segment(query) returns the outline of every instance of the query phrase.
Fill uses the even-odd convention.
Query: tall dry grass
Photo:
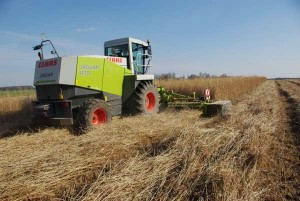
[[[18,90],[0,90],[0,98],[9,97],[25,96],[34,96],[35,92],[35,90],[33,89],[20,89]]]
[[[254,77],[236,77],[214,78],[208,78],[186,79],[181,79],[155,80],[156,86],[162,86],[169,90],[173,90],[175,92],[187,95],[191,94],[194,92],[199,95],[203,93],[205,89],[209,88],[211,90],[211,94],[212,98],[218,100],[225,99],[229,99],[234,101],[239,99],[245,94],[249,93],[267,79],[264,77],[258,77],[252,76]]]
[[[35,100],[34,96],[30,95],[31,96],[22,96],[10,97],[0,98],[0,138],[2,134],[7,132],[8,130],[16,128],[22,126],[26,126],[30,122],[31,116],[31,101]]]
[[[58,199],[71,200],[283,200],[296,198],[296,189],[299,182],[299,175],[293,166],[299,162],[297,156],[295,146],[286,125],[285,107],[278,92],[274,81],[267,81],[249,95],[244,97],[239,103],[233,106],[231,115],[224,118],[219,117],[211,118],[199,118],[200,112],[192,110],[170,111],[150,116],[138,116],[113,119],[112,123],[82,136],[71,135],[67,130],[49,128],[34,134],[26,134],[0,140],[0,200],[19,200],[23,199],[50,200]]]

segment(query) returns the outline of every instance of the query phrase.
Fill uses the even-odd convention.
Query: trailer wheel
[[[92,100],[85,101],[82,106],[79,110],[77,114],[75,126],[77,130],[82,131],[84,131],[88,129],[99,127],[104,124],[110,122],[112,118],[112,115],[109,107],[103,100],[95,99],[90,99]]]

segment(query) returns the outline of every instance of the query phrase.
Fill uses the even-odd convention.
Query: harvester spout
[[[58,56],[59,58],[59,56],[52,42],[50,41],[52,40],[44,40],[42,36],[42,38],[42,42],[40,44],[33,47],[33,50],[41,50],[41,53],[40,51],[38,55],[41,61],[43,58],[44,60],[43,55],[43,46],[49,44],[52,46],[53,50],[52,49],[51,54],[55,54],[57,58]],[[41,34],[43,35],[45,33]]]

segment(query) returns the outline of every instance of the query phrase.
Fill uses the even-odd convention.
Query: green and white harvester
[[[60,57],[55,48],[50,40],[44,40],[42,36],[42,42],[33,49],[39,50],[38,55],[40,59],[36,62],[34,80],[34,85],[36,89],[37,101],[33,101],[33,121],[38,124],[63,125],[74,125],[75,129],[82,130],[93,127],[97,127],[110,121],[114,115],[128,115],[141,113],[148,114],[153,114],[157,113],[160,107],[185,107],[203,109],[205,116],[211,116],[221,112],[223,115],[228,109],[230,102],[221,102],[209,103],[210,95],[210,90],[206,89],[204,93],[199,95],[202,98],[197,98],[195,93],[191,96],[187,96],[166,90],[162,87],[156,88],[154,85],[154,75],[148,73],[151,66],[152,52],[149,39],[147,42],[132,38],[124,38],[108,41],[104,43],[104,56],[96,55],[74,56],[68,56]],[[45,60],[44,56],[43,46],[51,44],[53,57]]]
[[[104,56],[97,55],[71,56],[60,57],[54,47],[50,40],[42,40],[41,44],[34,47],[34,50],[39,50],[38,54],[40,59],[36,62],[34,80],[34,85],[36,88],[37,101],[33,102],[33,120],[38,123],[56,125],[74,125],[75,127],[84,129],[95,126],[99,126],[104,123],[111,121],[112,116],[124,114],[134,114],[141,113],[150,114],[157,113],[159,108],[159,96],[157,88],[153,87],[154,75],[148,74],[152,57],[150,41],[145,42],[131,38],[124,38],[104,42]],[[43,55],[43,47],[48,44],[54,48],[51,52],[54,56],[49,59],[45,59]]]

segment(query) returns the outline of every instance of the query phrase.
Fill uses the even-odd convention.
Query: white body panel
[[[59,84],[70,85],[74,85],[76,73],[77,57],[58,57],[60,58],[55,58],[38,61],[36,63],[35,73],[34,80],[34,84],[35,86],[40,85]]]
[[[62,58],[54,58],[50,59],[42,60],[36,62],[36,65],[34,79],[34,85],[41,85],[54,84],[59,82],[60,72],[62,60]]]
[[[142,75],[136,75],[136,80],[154,80],[154,75],[146,74]]]

